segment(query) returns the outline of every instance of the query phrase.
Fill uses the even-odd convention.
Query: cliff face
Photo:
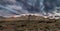
[[[45,18],[41,16],[42,17],[36,16],[32,15],[34,16],[28,15],[30,16],[25,15],[27,16],[23,16],[15,18],[14,17],[8,18],[3,18],[5,19],[1,18],[3,20],[0,20],[0,31],[60,31],[60,19],[53,19]]]

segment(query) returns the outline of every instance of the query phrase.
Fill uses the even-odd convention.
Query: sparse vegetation
[[[26,18],[25,17],[19,17],[19,18],[5,18],[5,19],[0,21],[0,29],[1,31],[7,31],[8,29],[9,31],[60,31],[60,19],[55,20],[55,19],[43,18],[43,17],[34,16],[34,18],[32,18],[33,16],[30,16],[30,18],[27,15]],[[3,19],[3,18],[0,18]],[[39,19],[36,19],[39,18]],[[29,18],[29,19],[28,19]],[[32,18],[32,19],[31,18]]]

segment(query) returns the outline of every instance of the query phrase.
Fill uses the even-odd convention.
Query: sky
[[[0,16],[6,16],[15,15],[28,14],[30,13],[35,14],[35,13],[44,15],[48,15],[52,14],[55,15],[59,15],[60,17],[60,0],[0,0]],[[58,14],[58,12],[59,12],[59,13]]]

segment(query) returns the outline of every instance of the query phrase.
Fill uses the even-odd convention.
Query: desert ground
[[[45,18],[37,16],[20,16],[22,17],[13,18],[15,17],[8,18],[0,17],[0,31],[60,31],[60,19],[53,19]]]

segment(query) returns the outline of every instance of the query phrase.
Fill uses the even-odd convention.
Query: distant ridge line
[[[56,19],[60,19],[60,17],[58,16],[50,15],[50,16],[39,14],[20,14],[22,15],[17,15],[5,16],[3,17],[9,18],[14,17],[15,18],[23,16],[30,16],[28,15],[34,16],[32,15],[37,16],[41,16],[45,18]]]

